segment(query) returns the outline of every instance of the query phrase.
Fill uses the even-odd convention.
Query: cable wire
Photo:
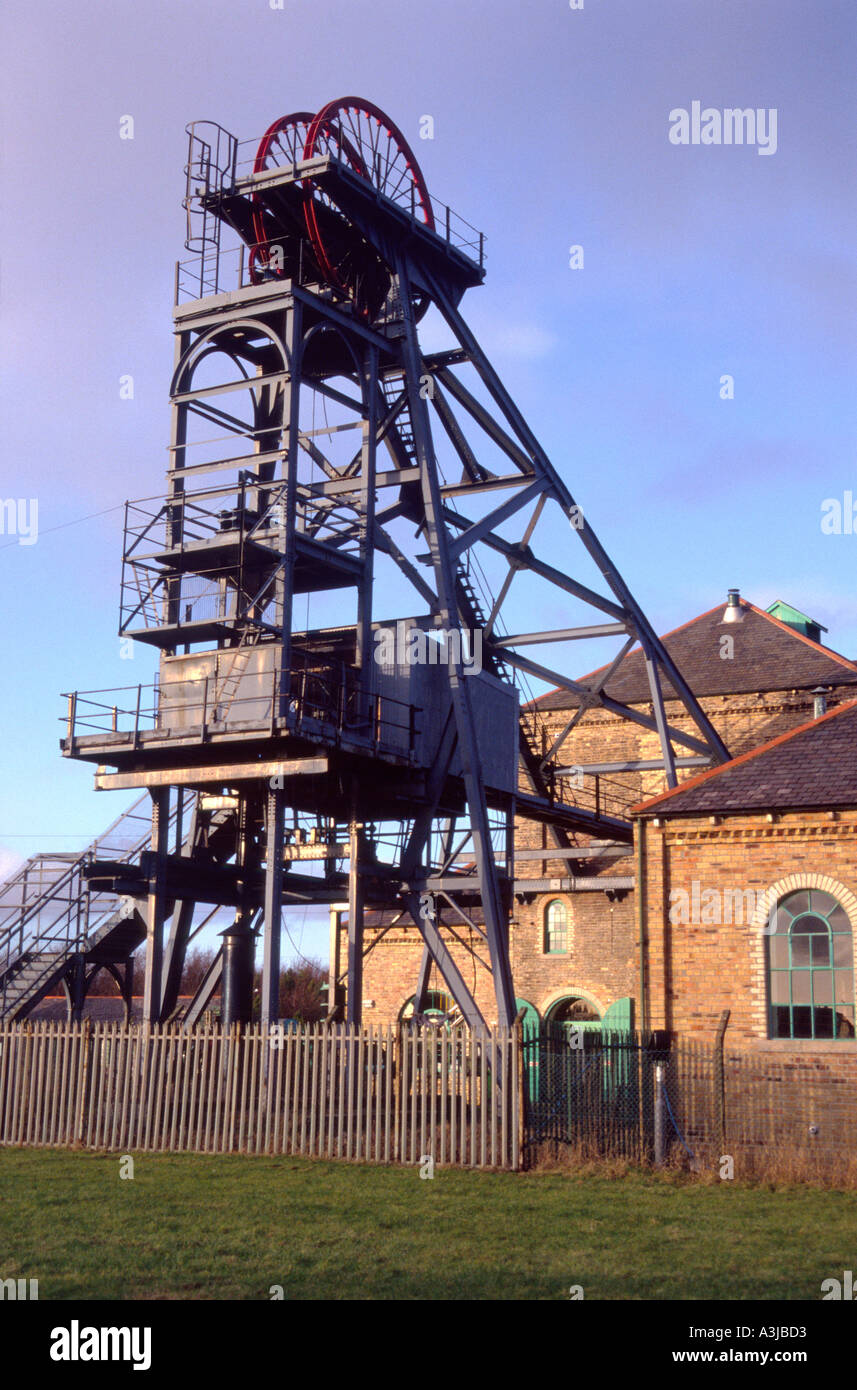
[[[37,538],[79,524],[98,517],[123,509],[126,503],[122,502],[103,510],[51,527],[39,531]],[[0,545],[0,550],[19,545],[19,538]]]

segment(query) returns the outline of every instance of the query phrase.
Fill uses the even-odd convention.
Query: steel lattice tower
[[[190,126],[186,205],[192,258],[177,269],[170,461],[165,497],[127,504],[120,632],[161,650],[159,682],[128,708],[110,694],[72,696],[64,753],[98,763],[97,786],[148,788],[153,801],[152,847],[136,865],[95,863],[90,881],[142,901],[147,925],[146,1018],[158,1022],[174,1015],[184,954],[203,913],[234,907],[235,923],[186,1020],[193,1022],[222,977],[227,1019],[248,1017],[255,933],[263,937],[262,1020],[276,1021],[282,907],[348,901],[347,1018],[360,1022],[364,911],[367,904],[409,913],[425,942],[416,1005],[435,961],[466,1021],[481,1028],[483,1017],[449,950],[450,915],[474,929],[493,982],[499,1024],[511,1024],[516,1009],[507,947],[516,818],[545,823],[557,847],[581,835],[630,840],[630,823],[569,782],[562,746],[587,709],[602,708],[656,732],[666,783],[675,784],[677,762],[723,761],[725,748],[460,313],[461,298],[484,279],[483,237],[430,196],[412,152],[390,119],[365,101],[348,98],[274,123],[248,162],[236,138],[210,122]],[[505,634],[503,616],[510,588],[525,581],[566,606],[568,626]],[[546,742],[514,683],[528,674],[563,688],[577,710],[561,733]],[[577,640],[613,637],[619,649],[595,680],[575,681],[561,658],[548,667],[525,653],[546,644],[572,664]],[[652,713],[610,700],[604,686],[635,642],[645,653]],[[433,305],[455,343],[445,351],[423,352],[418,324]],[[564,516],[568,543],[546,557],[539,536],[556,511]],[[662,694],[665,680],[685,709],[688,728],[669,727]],[[316,628],[299,619],[310,606],[335,618]],[[587,553],[596,584],[573,577]]]

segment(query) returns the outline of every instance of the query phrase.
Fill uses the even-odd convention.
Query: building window
[[[550,954],[558,954],[567,953],[569,948],[568,939],[569,935],[568,910],[565,904],[559,900],[552,900],[545,909],[544,928],[544,952]]]
[[[804,889],[789,894],[778,902],[773,931],[768,938],[768,969],[770,1018],[769,1035],[773,1038],[811,1039],[854,1038],[855,1022],[852,929],[847,913],[831,894],[815,889]]]
[[[451,995],[445,992],[434,990],[427,990],[422,1018],[450,1017],[456,1009],[455,1003]],[[411,1020],[414,1015],[414,1008],[415,996],[410,996],[400,1010],[399,1019],[403,1022]]]

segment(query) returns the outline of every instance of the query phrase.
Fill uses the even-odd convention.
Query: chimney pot
[[[737,588],[729,588],[728,593],[727,606],[725,610],[721,621],[724,623],[735,623],[743,621],[744,615],[740,605],[740,590]]]

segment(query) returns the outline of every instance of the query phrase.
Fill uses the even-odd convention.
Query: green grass
[[[268,1299],[270,1285],[282,1285],[286,1299],[568,1299],[569,1285],[582,1284],[586,1299],[819,1299],[821,1280],[853,1267],[857,1251],[857,1193],[806,1187],[776,1190],[724,1182],[714,1185],[636,1171],[618,1178],[591,1172],[516,1174],[440,1169],[433,1180],[420,1180],[417,1168],[389,1168],[288,1158],[136,1155],[134,1180],[119,1180],[120,1157],[44,1150],[1,1150],[0,1160],[0,1277],[39,1277],[39,1299]]]

